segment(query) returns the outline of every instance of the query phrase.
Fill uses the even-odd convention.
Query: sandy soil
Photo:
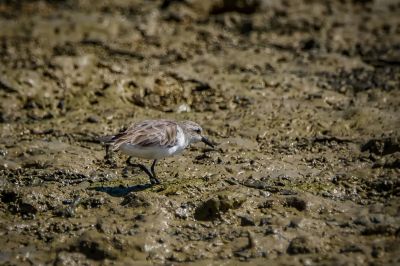
[[[70,0],[58,1],[0,1],[0,265],[150,265],[154,264],[185,265],[263,265],[267,262],[287,265],[379,265],[400,263],[400,16],[400,2],[388,0],[298,1],[227,0],[101,1]],[[202,125],[207,135],[218,144],[217,149],[209,149],[202,144],[194,145],[182,155],[161,161],[157,172],[163,184],[150,187],[146,175],[137,169],[126,171],[125,156],[117,153],[107,157],[97,137],[118,132],[131,123],[150,118],[190,119]]]

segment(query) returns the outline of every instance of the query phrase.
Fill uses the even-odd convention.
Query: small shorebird
[[[155,166],[158,160],[167,157],[181,153],[184,149],[192,143],[201,141],[213,148],[213,145],[207,138],[202,135],[202,129],[197,123],[190,121],[181,121],[177,122],[169,120],[148,120],[135,123],[126,130],[114,136],[110,136],[102,139],[109,145],[114,152],[118,150],[130,156],[126,163],[131,166],[138,166],[149,176],[151,184],[159,184],[160,182],[157,178],[155,172]],[[150,169],[142,164],[132,164],[130,161],[131,157],[135,157],[147,159],[154,159]]]

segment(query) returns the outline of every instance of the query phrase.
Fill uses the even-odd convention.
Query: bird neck
[[[180,139],[181,137],[181,141],[179,141],[181,145],[182,146],[186,147],[192,143],[191,138],[190,134],[189,134],[180,126],[179,125],[177,135]]]

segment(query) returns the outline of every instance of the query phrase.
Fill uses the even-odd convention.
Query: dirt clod
[[[213,220],[217,218],[220,218],[222,213],[226,212],[231,209],[235,209],[241,206],[245,200],[244,196],[237,194],[229,192],[222,192],[214,197],[202,203],[196,208],[195,213],[195,218],[198,220]]]
[[[312,253],[317,251],[317,249],[309,238],[305,237],[299,237],[292,239],[287,250],[288,253],[292,255]]]
[[[113,259],[117,258],[117,254],[114,248],[106,237],[95,231],[88,231],[83,234],[71,248],[72,250],[80,252],[84,254],[89,258],[95,260],[102,260],[106,258]]]

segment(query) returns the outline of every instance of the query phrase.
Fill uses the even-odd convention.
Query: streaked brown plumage
[[[113,150],[117,150],[122,144],[127,143],[144,147],[154,146],[158,146],[171,147],[177,145],[177,128],[178,124],[176,122],[167,120],[157,120],[157,123],[154,123],[154,120],[148,120],[136,123],[135,123],[126,130],[125,131],[114,136],[113,141],[114,141]]]

